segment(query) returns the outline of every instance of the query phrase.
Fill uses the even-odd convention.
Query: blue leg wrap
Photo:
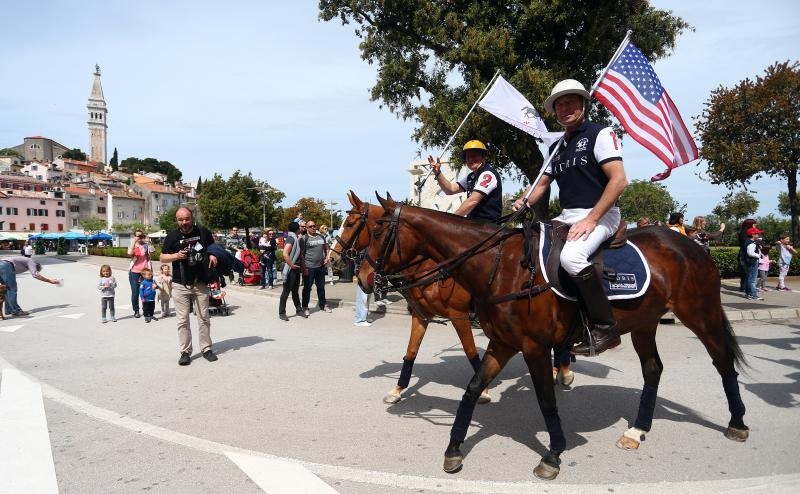
[[[657,395],[657,388],[644,384],[640,399],[640,404],[637,417],[634,426],[639,429],[647,432],[651,430],[652,422]]]
[[[408,360],[404,358],[403,361],[403,365],[401,371],[400,376],[398,380],[397,385],[402,388],[407,388],[409,384],[415,359]]]
[[[476,374],[478,372],[480,368],[481,362],[480,356],[476,356],[469,360],[469,361],[473,369]]]
[[[464,395],[459,405],[451,431],[451,439],[461,442],[465,440],[467,433],[477,401],[477,398],[473,399],[470,396],[470,392],[468,390]]]
[[[550,437],[550,451],[560,454],[562,452],[566,449],[566,440],[557,411],[542,414]]]
[[[745,406],[741,399],[739,387],[737,378],[738,374],[733,374],[722,378],[723,388],[725,392],[728,403],[729,410],[731,414],[731,422],[738,424],[742,422],[742,419],[745,413]]]

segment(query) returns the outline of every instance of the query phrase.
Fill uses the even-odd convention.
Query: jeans
[[[266,264],[260,264],[261,268],[261,287],[265,287],[265,284],[271,287],[274,286],[274,282],[276,277],[275,260],[265,260]]]
[[[5,313],[12,314],[22,310],[17,302],[17,294],[18,292],[16,278],[16,274],[12,263],[4,261],[0,261],[0,279],[7,288],[5,303]]]
[[[139,313],[140,309],[139,302],[139,290],[141,277],[141,273],[135,273],[129,270],[129,281],[131,289],[131,306],[134,312],[135,313]]]
[[[757,297],[756,281],[758,268],[757,262],[755,260],[747,263],[747,279],[746,286],[747,290],[746,295],[755,298]]]
[[[115,318],[115,314],[114,297],[101,297],[101,314],[102,320],[106,320],[107,309],[110,312],[110,316],[113,320]]]
[[[360,284],[356,283],[355,308],[355,312],[354,323],[357,323],[367,321],[369,302],[369,294],[365,293],[361,288]]]
[[[317,290],[318,305],[322,310],[326,306],[325,283],[325,266],[319,266],[321,267],[308,268],[308,274],[304,278],[304,285],[302,293],[302,307],[307,310],[310,299],[310,295],[312,284],[316,284]]]
[[[301,275],[299,268],[289,270],[284,279],[279,304],[279,314],[284,315],[286,314],[286,305],[289,294],[291,294],[296,310],[301,310],[301,300],[298,292],[299,288],[299,283]]]

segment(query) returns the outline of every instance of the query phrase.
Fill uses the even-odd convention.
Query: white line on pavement
[[[57,317],[72,319],[77,319],[85,315],[85,313],[77,313],[75,314],[71,314],[61,315]]]
[[[25,325],[14,325],[12,326],[8,326],[0,328],[0,332],[5,332],[12,333],[19,329],[23,327]]]
[[[58,493],[58,488],[40,385],[32,381],[15,369],[3,369],[0,384],[0,437],[3,441],[0,445],[0,492],[18,493]]]
[[[415,476],[376,471],[283,458],[270,454],[249,450],[188,435],[121,415],[117,412],[99,407],[44,383],[39,382],[43,396],[88,416],[118,427],[165,441],[204,452],[221,455],[236,453],[274,460],[287,460],[302,466],[323,478],[410,490],[449,493],[478,492],[485,494],[527,494],[543,489],[544,484],[540,481],[518,482],[464,480],[452,478]],[[800,485],[800,473],[782,475],[706,481],[670,482],[628,484],[609,483],[605,484],[546,484],[546,491],[552,494],[583,492],[615,492],[619,494],[653,494],[683,492],[726,493],[735,490],[739,492],[760,492],[768,485],[770,494],[795,493]],[[0,357],[0,369],[15,369],[12,365]],[[33,377],[23,374],[34,382],[38,382]]]
[[[324,482],[299,463],[282,459],[273,459],[232,452],[228,451],[224,454],[250,477],[262,490],[269,494],[337,494],[337,491]]]

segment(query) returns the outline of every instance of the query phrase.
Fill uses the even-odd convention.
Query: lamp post
[[[338,205],[338,202],[331,200],[329,202],[330,208],[329,206],[330,216],[330,223],[329,227],[332,232],[333,228],[333,217],[334,213],[333,206]]]
[[[262,193],[262,234],[266,227],[266,206],[268,201],[267,192],[270,191],[277,191],[274,188],[266,186],[259,186],[255,187],[248,188],[248,190],[256,190]]]

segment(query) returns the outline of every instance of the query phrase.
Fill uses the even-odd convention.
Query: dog
[[[4,309],[4,305],[6,297],[7,288],[5,284],[0,283],[0,319],[5,320]]]

